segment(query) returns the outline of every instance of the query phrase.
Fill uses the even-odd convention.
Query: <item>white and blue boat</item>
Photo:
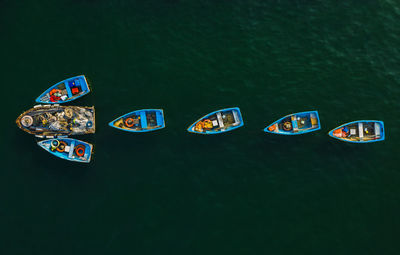
[[[356,143],[365,143],[376,142],[385,140],[384,124],[382,121],[372,120],[358,120],[360,121],[355,121],[344,124],[330,131],[328,135],[339,140],[347,142]]]
[[[89,93],[90,89],[87,81],[84,75],[79,76],[71,77],[56,84],[52,86],[40,95],[36,100],[37,103],[53,104],[57,104],[69,102],[81,97]]]
[[[305,111],[307,112],[294,113],[283,117],[265,128],[264,131],[269,133],[287,135],[296,135],[303,134],[315,131],[321,129],[321,127],[318,112],[316,111]]]
[[[90,162],[93,149],[93,145],[86,142],[70,138],[59,138],[55,139],[51,139],[40,141],[39,140],[38,145],[53,155],[66,160],[85,163],[89,163]]]
[[[233,108],[228,108],[215,111],[206,115],[198,120],[190,126],[187,130],[192,133],[203,134],[217,134],[226,132],[231,131],[238,128],[243,126],[244,124],[240,110],[237,106]]]
[[[142,110],[137,110],[126,114],[110,122],[109,126],[125,131],[132,132],[148,132],[157,130],[161,129],[165,127],[164,115],[162,109],[144,109]]]

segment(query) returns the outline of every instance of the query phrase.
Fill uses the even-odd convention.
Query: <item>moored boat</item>
[[[90,89],[87,81],[84,75],[79,76],[71,77],[56,84],[52,86],[40,95],[36,100],[37,103],[58,104],[72,101],[85,95],[89,93]]]
[[[315,131],[320,129],[321,127],[318,112],[316,111],[305,111],[307,112],[294,113],[283,117],[265,128],[264,131],[270,133],[288,135],[295,135],[307,133]]]
[[[137,110],[126,114],[110,122],[109,126],[125,131],[132,132],[148,132],[157,130],[161,129],[165,127],[164,115],[162,109],[144,109],[142,110]]]
[[[41,137],[46,137],[51,138],[57,136],[79,135],[86,134],[95,133],[95,112],[94,107],[68,106],[52,105],[36,105],[36,106],[26,111],[17,118],[16,122],[18,127],[31,134]]]
[[[385,140],[384,124],[382,121],[370,120],[358,120],[360,121],[355,121],[344,124],[332,130],[328,134],[332,137],[346,142],[359,143],[365,143],[381,141]]]
[[[237,106],[233,108],[228,108],[215,111],[206,115],[198,120],[190,126],[187,130],[192,133],[203,134],[216,134],[231,131],[240,127],[244,125],[244,124],[240,110]]]
[[[90,162],[93,149],[93,145],[89,143],[75,139],[69,138],[59,138],[55,139],[51,139],[40,141],[39,140],[38,145],[53,155],[66,160],[86,163]]]

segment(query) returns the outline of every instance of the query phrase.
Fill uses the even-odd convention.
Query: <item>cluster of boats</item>
[[[86,163],[90,162],[93,151],[93,145],[89,143],[67,137],[71,135],[79,135],[95,133],[95,111],[94,107],[69,106],[62,106],[59,104],[69,102],[88,94],[90,90],[88,83],[84,75],[69,78],[54,85],[40,95],[36,100],[39,104],[21,114],[16,121],[18,127],[30,134],[34,135],[39,138],[48,139],[37,142],[38,145],[47,151],[56,156],[67,160]]]
[[[95,107],[71,106],[60,106],[60,104],[72,101],[89,93],[90,88],[85,75],[80,75],[60,82],[52,86],[39,96],[35,101],[40,104],[26,111],[17,118],[16,123],[23,130],[40,138],[47,139],[38,142],[39,146],[56,156],[67,160],[88,163],[93,153],[93,144],[67,137],[69,136],[95,133]],[[199,134],[218,134],[234,130],[245,125],[239,107],[234,107],[214,111],[202,117],[189,126],[188,132]],[[342,141],[354,143],[367,143],[385,140],[384,122],[375,120],[360,120],[344,124],[330,131],[328,135]],[[134,111],[121,116],[110,122],[109,126],[126,132],[147,132],[159,130],[165,127],[164,113],[162,109],[145,109]],[[317,111],[308,111],[286,115],[268,126],[263,130],[268,133],[286,135],[298,135],[316,131],[321,129],[319,116]]]

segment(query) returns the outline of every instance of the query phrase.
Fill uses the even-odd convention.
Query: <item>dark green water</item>
[[[400,3],[392,0],[366,1],[259,0],[203,1],[166,0],[128,1],[48,1],[22,1],[0,0],[0,31],[2,87],[2,133],[0,183],[0,254],[309,254],[399,254],[400,174],[398,164],[400,133],[399,125],[400,93]],[[79,74],[88,75],[94,92],[73,104],[96,106],[97,134],[77,137],[96,144],[93,163],[83,165],[54,158],[36,145],[34,138],[18,129],[14,122],[19,114],[33,106],[35,97],[56,81]],[[206,113],[229,106],[241,107],[245,126],[233,132],[216,136],[202,136],[186,133],[187,126]],[[385,121],[387,140],[381,143],[358,145],[345,143],[329,138],[327,132],[340,124],[358,119],[376,119]],[[106,125],[109,121],[129,111],[144,108],[164,108],[167,128],[158,132],[138,135],[121,132]],[[320,112],[322,131],[291,137],[264,134],[262,128],[285,114],[314,109]]]

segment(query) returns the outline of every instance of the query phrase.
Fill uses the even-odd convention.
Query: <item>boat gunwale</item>
[[[386,136],[384,128],[384,123],[383,121],[375,120],[356,120],[358,121],[353,121],[345,123],[333,129],[328,132],[328,136],[338,140],[350,143],[369,143],[373,142],[384,141]],[[361,123],[360,122],[367,122],[379,123],[381,127],[382,137],[378,139],[373,139],[366,141],[352,141],[337,137],[333,136],[333,131],[334,131],[344,126],[357,123]]]
[[[212,112],[203,116],[196,121],[187,128],[187,130],[190,134],[191,133],[206,135],[211,135],[223,133],[228,132],[241,127],[244,126],[244,123],[241,112],[239,107],[231,107],[229,108],[225,108],[218,110]],[[228,111],[229,110],[237,110],[239,114],[238,113],[240,120],[240,124],[229,129],[222,131],[200,132],[192,130],[191,130],[195,125],[197,123],[203,119],[211,115],[224,111]]]
[[[135,133],[142,133],[156,131],[162,129],[166,127],[163,109],[142,109],[140,110],[136,110],[125,114],[119,117],[108,123],[109,126],[123,131]],[[118,120],[127,116],[131,115],[136,112],[141,112],[144,111],[157,111],[161,112],[163,121],[163,125],[160,127],[155,128],[151,129],[139,130],[133,130],[125,129],[118,127],[117,127],[113,124]]]
[[[293,113],[286,115],[279,119],[275,121],[266,127],[265,127],[263,131],[267,133],[283,135],[299,135],[308,133],[320,130],[321,128],[320,120],[319,115],[317,110],[314,110],[310,111],[306,111]],[[272,132],[268,130],[269,127],[284,119],[293,115],[299,114],[303,114],[306,113],[315,113],[317,116],[318,123],[318,127],[299,132],[294,133],[290,132]]]

